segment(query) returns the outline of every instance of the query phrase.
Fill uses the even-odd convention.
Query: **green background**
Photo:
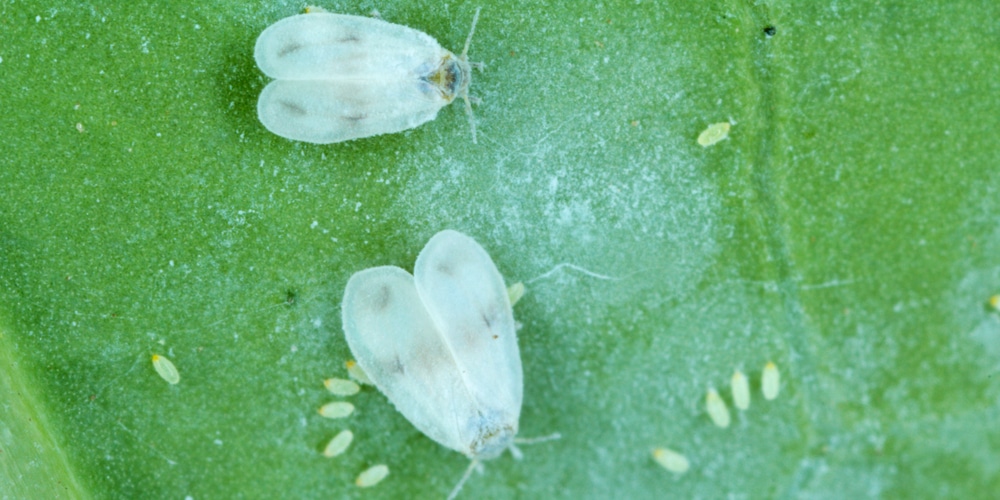
[[[504,455],[470,478],[462,497],[717,498],[803,497],[986,498],[1000,490],[1000,320],[985,304],[1000,288],[1000,4],[994,1],[917,2],[611,2],[545,6],[532,2],[341,2],[322,4],[330,11],[381,17],[424,31],[452,50],[461,50],[476,6],[483,8],[469,58],[487,63],[472,81],[480,143],[473,146],[461,104],[443,109],[436,120],[408,132],[325,146],[291,142],[268,133],[256,119],[255,100],[266,82],[252,61],[254,39],[266,26],[304,7],[280,2],[61,3],[6,0],[0,6],[0,395],[0,498],[277,498],[444,497],[469,461],[422,436],[372,387],[351,398],[358,411],[347,420],[323,420],[315,409],[332,399],[321,380],[345,374],[339,301],[348,276],[366,267],[391,264],[409,268],[424,243],[441,228],[461,229],[486,247],[509,282],[526,281],[529,291],[515,309],[525,373],[524,438],[560,432],[562,440],[524,447],[523,461]],[[727,430],[714,427],[702,409],[706,389],[717,386],[729,403],[728,379],[737,367],[750,375],[755,399]],[[682,451],[693,463],[689,473],[676,477],[650,460],[657,445]],[[769,403],[759,397],[760,370],[769,359],[782,369],[781,395]],[[388,463],[392,474],[371,491],[353,487],[355,475],[374,463]],[[324,443],[344,427],[357,435],[348,453],[333,460],[319,455]],[[181,384],[169,386],[152,371],[151,354],[167,355],[181,371]],[[733,121],[730,139],[704,149],[695,140],[707,125]]]

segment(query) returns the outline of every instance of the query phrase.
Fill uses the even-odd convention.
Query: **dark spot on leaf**
[[[776,33],[776,27],[772,25],[767,25],[763,30],[764,34],[768,37],[773,37]]]

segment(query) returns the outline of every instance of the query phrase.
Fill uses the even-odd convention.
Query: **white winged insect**
[[[471,80],[471,65],[466,58],[479,13],[477,9],[463,52],[458,56],[440,46],[434,38],[420,31],[374,18],[321,12],[301,14],[283,19],[265,29],[256,42],[255,59],[262,72],[275,79],[261,93],[258,103],[258,117],[268,130],[287,139],[320,144],[334,143],[410,129],[434,119],[439,109],[449,104],[458,96],[464,99],[475,144],[477,138],[468,91]]]
[[[472,463],[451,495],[455,496],[479,461],[496,457],[509,447],[517,457],[514,446],[522,403],[523,378],[512,310],[504,281],[487,252],[470,237],[450,229],[434,235],[417,257],[413,275],[396,266],[375,267],[353,274],[345,289],[342,311],[345,335],[354,357],[378,388],[415,427],[435,441],[472,459]]]

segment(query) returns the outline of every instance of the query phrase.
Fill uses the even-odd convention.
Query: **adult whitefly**
[[[474,460],[453,495],[478,461],[493,458],[513,447],[518,428],[523,394],[523,375],[508,288],[488,253],[473,239],[457,231],[447,230],[434,234],[417,257],[413,274],[394,266],[375,267],[355,273],[348,282],[343,297],[342,309],[345,337],[358,364],[379,389],[416,428],[441,445],[460,452]]]
[[[265,87],[258,100],[258,118],[270,132],[289,139],[320,144],[334,143],[410,129],[434,119],[438,111],[459,96],[464,99],[475,144],[476,137],[468,91],[471,80],[471,66],[466,57],[479,13],[477,9],[463,52],[458,56],[440,46],[435,39],[420,31],[374,18],[321,12],[306,13],[282,19],[263,31],[256,42],[254,57],[260,69],[274,80]]]

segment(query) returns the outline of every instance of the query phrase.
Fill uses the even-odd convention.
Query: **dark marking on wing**
[[[361,42],[361,37],[355,33],[351,33],[337,40],[340,43],[357,43]]]
[[[290,43],[282,48],[277,54],[279,57],[283,57],[295,52],[301,49],[303,45],[296,43]]]
[[[344,120],[351,123],[351,124],[355,124],[367,118],[367,114],[363,113],[358,113],[350,115],[345,115],[341,117]]]
[[[393,363],[391,369],[392,372],[401,375],[405,374],[405,368],[398,356],[393,358]]]
[[[436,263],[435,269],[442,274],[450,276],[453,275],[453,270],[451,266],[450,266],[448,262],[442,260]]]
[[[372,310],[376,312],[382,311],[388,308],[392,301],[392,293],[388,285],[383,285],[374,292],[372,294],[370,302]]]
[[[487,306],[481,314],[482,322],[492,331],[494,323],[502,322],[505,317],[503,306],[494,301],[487,305]]]
[[[281,106],[291,115],[304,116],[308,113],[306,109],[296,103],[292,101],[280,101]]]

